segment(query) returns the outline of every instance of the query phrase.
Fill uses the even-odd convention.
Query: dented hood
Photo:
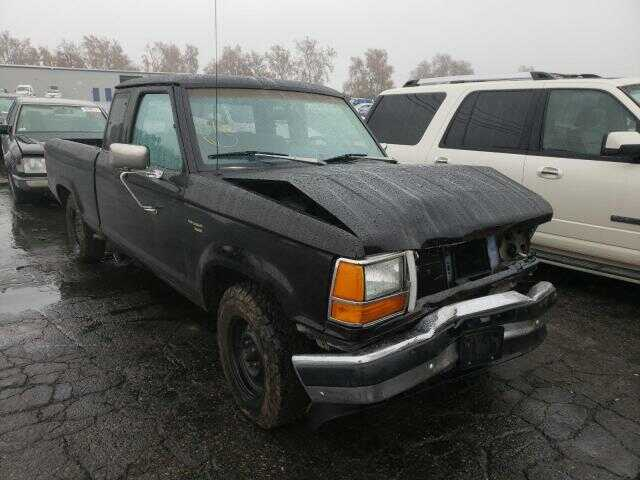
[[[267,182],[271,187],[266,195],[282,203],[277,190],[288,190],[294,192],[300,205],[316,204],[321,208],[310,208],[315,216],[319,210],[329,214],[321,217],[357,237],[361,247],[367,253],[423,248],[435,244],[463,240],[506,226],[526,223],[534,226],[552,219],[551,205],[538,195],[489,167],[399,165],[380,163],[361,162],[354,164],[347,164],[250,171],[225,175],[226,180],[244,189],[265,195],[262,185]],[[296,202],[288,193],[286,205],[295,208]]]

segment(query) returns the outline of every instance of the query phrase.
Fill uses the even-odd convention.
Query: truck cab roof
[[[247,89],[280,90],[323,95],[344,98],[344,94],[325,86],[295,81],[279,80],[257,77],[249,77],[222,75],[180,74],[169,75],[152,77],[143,77],[129,80],[117,85],[115,89],[123,89],[135,87],[142,87],[164,85],[170,85],[181,86],[185,88],[224,88]]]

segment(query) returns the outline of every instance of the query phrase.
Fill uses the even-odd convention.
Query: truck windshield
[[[204,167],[218,165],[222,167],[255,162],[255,157],[232,155],[236,152],[270,152],[322,160],[350,153],[378,157],[385,156],[360,120],[343,99],[324,95],[272,90],[218,89],[217,122],[215,89],[195,89],[189,91],[190,106],[201,155],[201,162]],[[278,162],[287,162],[286,158],[281,158]]]
[[[60,132],[67,133],[75,132],[82,133],[103,133],[105,126],[105,116],[98,107],[86,106],[46,105],[25,105],[21,108],[15,131],[20,134],[37,133],[56,133]]]
[[[638,85],[632,85],[624,87],[622,87],[622,90],[630,97],[640,106],[640,84],[636,84]]]

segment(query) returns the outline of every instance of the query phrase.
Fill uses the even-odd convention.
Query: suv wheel
[[[101,240],[94,237],[94,233],[88,225],[83,220],[73,196],[69,195],[66,204],[66,222],[69,244],[73,253],[80,261],[89,263],[101,260],[104,256],[105,244],[104,240]]]
[[[230,287],[224,294],[218,308],[217,333],[220,361],[236,402],[244,414],[263,428],[268,429],[294,421],[302,415],[309,404],[309,400],[296,375],[291,362],[291,356],[300,339],[299,335],[285,319],[279,314],[279,310],[272,300],[256,286],[249,283],[244,283]]]

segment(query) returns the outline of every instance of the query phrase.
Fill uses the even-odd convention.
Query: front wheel
[[[244,414],[263,428],[269,429],[294,421],[302,415],[309,404],[309,400],[296,375],[291,362],[291,356],[300,339],[299,335],[281,315],[278,308],[270,298],[256,286],[249,283],[243,283],[229,288],[224,294],[219,305],[217,327],[219,353],[222,366],[236,402]]]
[[[66,204],[66,222],[69,244],[74,255],[82,262],[90,263],[99,261],[104,257],[105,245],[105,241],[94,237],[94,233],[88,225],[84,221],[73,196],[69,195]]]

